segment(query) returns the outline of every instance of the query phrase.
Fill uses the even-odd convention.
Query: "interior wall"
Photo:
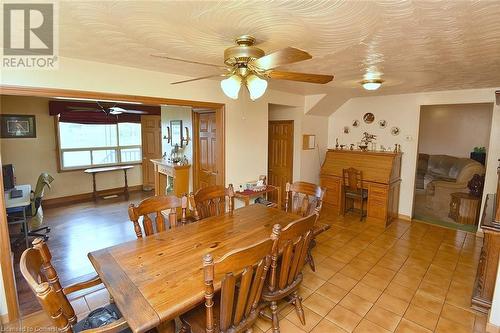
[[[293,181],[304,181],[319,184],[319,172],[327,149],[328,135],[328,118],[323,116],[316,116],[304,114],[303,108],[295,108],[281,105],[269,104],[269,120],[294,120],[294,146]],[[302,136],[305,134],[312,134],[316,136],[316,147],[312,150],[302,150]]]
[[[495,88],[489,89],[477,89],[421,93],[353,98],[344,104],[331,115],[329,119],[328,146],[332,149],[335,145],[335,140],[339,137],[339,143],[348,144],[360,141],[362,133],[366,131],[378,135],[376,143],[393,147],[396,143],[401,144],[402,154],[401,186],[399,208],[399,213],[408,216],[412,216],[413,200],[419,131],[420,105],[462,104],[477,103],[488,103],[492,109],[491,132],[489,140],[489,151],[487,164],[484,195],[496,192],[496,169],[498,165],[497,160],[500,156],[500,106],[492,104],[495,100]],[[375,121],[370,125],[362,123],[362,117],[367,111],[375,114]],[[378,122],[381,118],[389,121],[386,129],[378,129]],[[395,125],[401,129],[399,136],[392,136],[389,129]],[[351,122],[355,119],[361,120],[361,125],[356,129],[352,130]],[[352,131],[348,134],[343,133],[343,126],[350,126]]]
[[[436,105],[426,105],[421,107],[419,137],[419,153],[432,154],[444,154],[459,157],[469,157],[474,147],[484,147],[488,150],[490,134],[492,111],[492,107],[490,103],[480,103],[478,104]]]
[[[54,118],[49,115],[48,98],[18,96],[4,96],[1,100],[1,114],[24,114],[35,115],[36,123],[36,138],[26,138],[0,139],[2,162],[6,164],[13,164],[15,168],[16,184],[31,184],[33,189],[41,172],[47,172],[55,178],[50,189],[45,192],[45,198],[55,198],[92,192],[92,177],[81,170],[58,172],[57,163],[57,154]],[[95,176],[98,190],[120,187],[124,186],[123,172],[112,172]],[[129,186],[142,185],[142,176],[141,165],[137,164],[128,173]]]
[[[260,129],[267,128],[268,116],[268,103],[280,104],[298,107],[304,107],[304,96],[270,89],[266,92],[264,96],[256,101],[251,101],[245,89],[241,89],[239,100],[233,100],[225,96],[221,90],[219,80],[204,80],[178,85],[171,85],[169,83],[188,78],[183,76],[76,59],[60,57],[58,70],[31,71],[21,70],[11,70],[3,72],[2,84],[9,85],[59,88],[145,96],[149,96],[220,103],[225,104],[225,134],[226,156],[225,161],[226,183],[239,184],[267,172],[267,132]]]
[[[186,126],[189,132],[189,136],[192,140],[193,129],[192,120],[192,107],[172,106],[161,106],[161,120],[162,142],[162,154],[166,154],[167,158],[168,158],[173,147],[170,142],[168,144],[166,137],[167,129],[170,125],[170,121],[175,120],[181,120],[182,122],[183,136],[186,137],[185,128]],[[187,158],[191,166],[193,162],[193,144],[191,140],[183,149],[183,153]],[[191,167],[189,174],[189,191],[191,192],[193,188],[193,168]]]

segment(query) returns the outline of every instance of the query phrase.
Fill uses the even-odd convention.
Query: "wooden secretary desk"
[[[398,216],[401,166],[401,153],[329,149],[327,153],[321,169],[320,178],[321,186],[327,188],[324,202],[330,205],[340,214],[343,210],[344,201],[343,188],[343,169],[354,168],[362,171],[363,181],[363,187],[368,190],[367,216],[367,221],[376,223],[384,226],[388,226],[394,218]]]

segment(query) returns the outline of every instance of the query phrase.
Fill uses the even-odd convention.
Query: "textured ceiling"
[[[252,34],[258,39],[258,46],[268,52],[289,46],[306,50],[313,55],[313,59],[286,67],[291,70],[335,75],[334,81],[325,86],[291,82],[275,81],[270,84],[275,89],[307,94],[334,93],[352,96],[366,95],[358,83],[366,73],[379,73],[386,82],[376,94],[400,93],[500,86],[500,1],[391,1],[387,0],[355,1],[309,1],[66,1],[60,3],[60,52],[62,56],[78,58],[191,76],[201,76],[214,73],[213,68],[149,57],[151,53],[163,52],[172,57],[223,64],[223,49],[232,45],[235,37],[242,34]]]

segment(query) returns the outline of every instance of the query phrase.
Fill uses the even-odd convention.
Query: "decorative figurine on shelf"
[[[340,150],[343,150],[345,147],[346,146],[342,144],[341,146],[340,144]]]
[[[478,174],[474,174],[474,175],[470,181],[468,182],[467,187],[468,187],[470,192],[469,192],[471,196],[479,197],[482,195],[484,184],[485,177]]]
[[[372,134],[367,133],[369,132],[364,132],[361,141],[364,145],[368,146],[368,144],[369,144],[376,140],[376,135]]]
[[[339,147],[338,138],[336,138],[336,142],[335,149],[338,149]]]
[[[172,148],[170,155],[170,159],[173,164],[177,164],[178,163],[182,160],[183,156],[183,155],[180,148],[178,144],[174,144],[176,145]]]
[[[354,150],[354,144],[350,144],[350,150]]]

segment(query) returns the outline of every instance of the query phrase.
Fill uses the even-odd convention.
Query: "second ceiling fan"
[[[333,80],[333,75],[312,74],[292,72],[276,70],[277,67],[307,60],[313,58],[310,54],[302,50],[296,48],[290,47],[285,48],[266,55],[263,50],[255,46],[255,37],[248,35],[239,36],[235,41],[237,45],[226,49],[224,52],[224,65],[211,64],[175,58],[162,54],[152,54],[152,56],[161,58],[214,67],[220,69],[222,73],[214,74],[187,80],[173,82],[170,84],[179,84],[216,77],[226,77],[221,83],[221,87],[224,93],[229,97],[233,99],[237,99],[242,84],[246,86],[253,101],[259,98],[265,93],[267,86],[267,79],[287,80],[310,83],[325,84]]]

